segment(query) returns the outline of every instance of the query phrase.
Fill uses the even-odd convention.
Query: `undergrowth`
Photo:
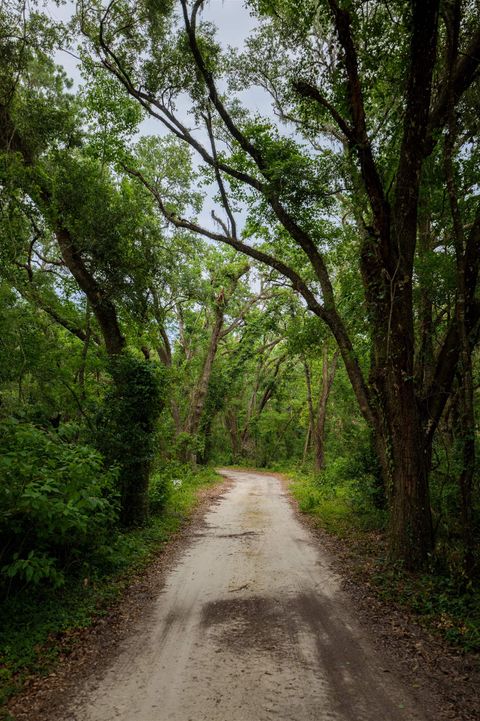
[[[156,473],[151,484],[151,499],[152,513],[148,525],[139,529],[115,533],[110,543],[85,563],[81,573],[76,572],[66,576],[66,583],[60,588],[46,583],[36,587],[33,595],[28,585],[8,596],[1,604],[0,625],[0,705],[21,688],[26,678],[34,674],[48,673],[61,653],[65,655],[78,641],[78,631],[92,624],[97,618],[108,613],[108,609],[128,584],[130,577],[147,565],[149,561],[188,518],[196,504],[197,492],[200,488],[218,481],[219,477],[212,469],[201,469],[194,472],[188,467],[175,464],[165,467]],[[0,710],[0,719],[9,717]]]

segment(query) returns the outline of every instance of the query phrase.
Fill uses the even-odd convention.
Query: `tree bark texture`
[[[63,260],[87,298],[101,329],[107,352],[110,356],[115,356],[122,352],[126,342],[119,325],[115,306],[111,300],[107,297],[102,289],[87,269],[79,253],[69,232],[64,228],[60,226],[56,228],[56,235]]]

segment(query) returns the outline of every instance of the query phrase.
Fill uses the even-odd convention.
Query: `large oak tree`
[[[157,193],[159,208],[173,224],[228,244],[285,276],[312,312],[327,324],[337,343],[362,414],[373,431],[390,507],[390,555],[413,567],[423,564],[432,550],[433,538],[428,486],[432,441],[462,357],[465,366],[478,323],[476,292],[479,254],[480,216],[475,193],[467,194],[466,166],[477,154],[471,142],[476,131],[474,111],[480,53],[480,32],[475,21],[476,3],[432,0],[384,3],[326,1],[294,3],[283,0],[260,0],[251,4],[261,24],[242,57],[223,56],[210,24],[200,22],[204,0],[150,3],[113,2],[108,5],[81,2],[80,23],[102,63],[164,128],[195,149],[216,182],[224,220],[215,215],[213,227],[200,226],[194,218],[177,218]],[[457,270],[456,311],[433,344],[425,315],[421,340],[415,299],[419,285],[419,240],[423,220],[433,226]],[[347,229],[356,231],[355,249],[371,346],[369,370],[359,363],[348,319],[339,310],[334,266],[329,257],[335,239]],[[279,121],[252,116],[234,93],[253,82],[270,91]],[[436,216],[429,194],[449,181],[451,215]],[[233,198],[250,204],[250,221],[241,237]],[[194,121],[177,110],[188,94]],[[428,348],[433,350],[420,378],[417,361]],[[287,121],[295,124],[296,137],[284,131]],[[344,213],[335,230],[334,215]]]

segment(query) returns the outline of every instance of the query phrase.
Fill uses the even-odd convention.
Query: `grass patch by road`
[[[21,688],[26,678],[34,674],[44,674],[50,672],[61,653],[65,654],[78,641],[78,631],[91,625],[96,619],[105,614],[128,584],[131,577],[145,567],[189,517],[197,504],[198,490],[222,480],[213,469],[203,469],[193,472],[185,466],[159,472],[152,485],[152,505],[154,509],[163,506],[163,510],[153,515],[146,527],[126,532],[115,532],[108,548],[100,549],[97,558],[86,559],[81,574],[73,568],[64,587],[55,589],[47,587],[27,588],[18,591],[2,601],[0,611],[0,704],[4,704],[9,697]],[[0,719],[9,717],[4,713],[0,709]]]

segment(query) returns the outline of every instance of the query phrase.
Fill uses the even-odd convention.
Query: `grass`
[[[199,488],[217,483],[220,477],[211,469],[203,469],[195,473],[183,468],[174,475],[182,479],[182,484],[169,492],[163,513],[152,516],[147,527],[117,534],[108,550],[103,548],[97,559],[91,559],[88,575],[69,578],[65,586],[59,589],[46,588],[24,589],[2,603],[0,627],[0,704],[4,704],[11,695],[19,691],[27,678],[35,674],[45,674],[51,671],[61,654],[65,654],[78,642],[79,631],[93,624],[100,616],[105,615],[127,586],[131,577],[145,567],[171,537],[188,519],[196,505]],[[0,719],[9,719],[7,715],[0,710]]]
[[[278,472],[287,476],[290,482],[290,490],[297,501],[302,512],[307,513],[314,517],[318,525],[328,532],[342,538],[358,538],[359,533],[379,532],[384,530],[386,522],[386,512],[380,509],[376,509],[364,498],[359,494],[357,488],[358,482],[344,480],[340,485],[336,478],[314,473],[297,466],[278,464],[267,468],[257,470],[267,472]]]

